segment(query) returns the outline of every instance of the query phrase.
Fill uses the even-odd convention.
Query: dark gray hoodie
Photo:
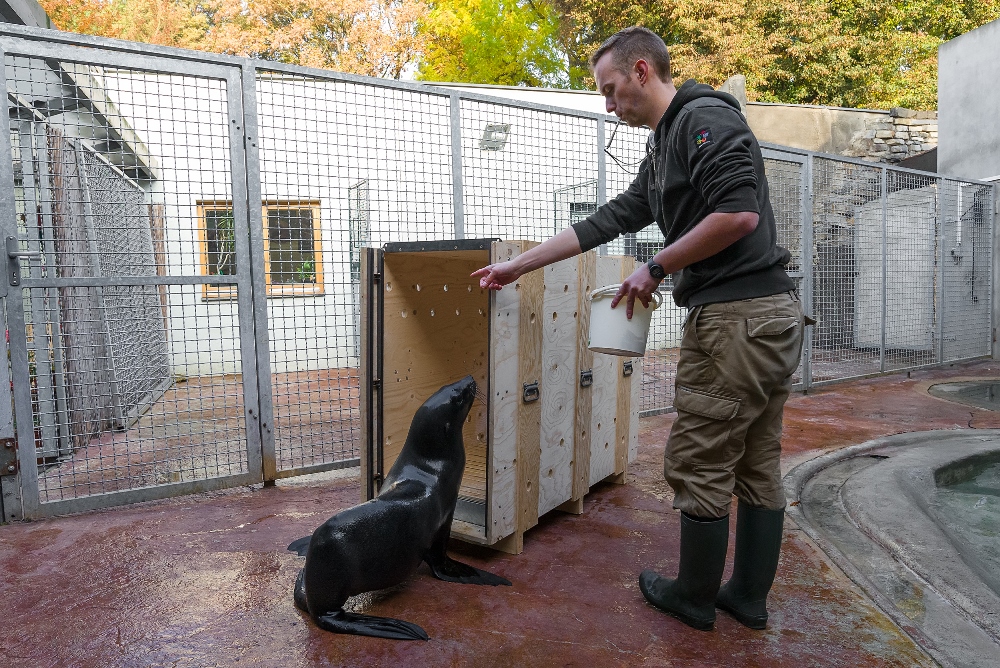
[[[665,236],[665,246],[677,240],[713,212],[754,212],[760,216],[756,230],[714,255],[691,265],[673,275],[673,297],[678,306],[686,307],[772,295],[795,288],[783,267],[791,260],[788,251],[776,245],[776,227],[760,148],[732,96],[690,79],[682,85],[650,137],[649,153],[640,165],[638,175],[626,191],[604,205],[585,220],[573,225],[584,252],[627,232],[637,232],[655,221]]]

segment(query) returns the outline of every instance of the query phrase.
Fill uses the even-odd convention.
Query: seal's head
[[[477,384],[470,374],[462,379],[441,388],[418,409],[411,424],[411,433],[415,426],[420,425],[422,431],[428,436],[435,437],[435,440],[454,435],[461,439],[462,426],[470,411],[476,397]]]

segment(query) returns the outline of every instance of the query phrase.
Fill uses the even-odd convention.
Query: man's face
[[[607,113],[613,113],[630,126],[635,127],[642,125],[642,121],[639,117],[643,99],[643,90],[634,71],[627,75],[616,69],[613,62],[614,53],[608,52],[603,55],[594,66],[594,73],[598,91],[605,97]]]

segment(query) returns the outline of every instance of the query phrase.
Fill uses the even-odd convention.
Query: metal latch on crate
[[[580,372],[580,387],[590,387],[593,383],[593,369],[588,369]]]
[[[539,392],[538,381],[531,383],[524,383],[523,388],[523,393],[522,397],[524,403],[528,403],[536,401],[539,399]]]
[[[18,464],[14,438],[4,438],[0,440],[0,476],[7,476],[16,474],[18,470]]]
[[[623,376],[627,377],[633,375],[633,362],[630,360],[628,360],[623,362],[622,370]]]
[[[5,241],[6,245],[6,252],[8,260],[7,269],[7,277],[10,286],[16,287],[20,285],[21,273],[19,258],[41,258],[43,253],[36,251],[24,251],[20,249],[17,238],[12,236],[8,236]]]

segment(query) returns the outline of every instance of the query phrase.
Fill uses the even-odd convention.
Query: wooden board
[[[615,473],[616,431],[615,421],[618,405],[618,379],[621,373],[621,358],[601,353],[593,353],[594,383],[592,390],[590,471],[588,485],[591,486]],[[622,258],[617,256],[597,257],[595,273],[595,289],[621,282]]]
[[[541,407],[538,516],[544,514],[573,498],[573,486],[576,416],[575,406],[579,381],[579,370],[577,366],[577,347],[579,326],[578,295],[579,289],[578,258],[574,257],[545,267],[543,287],[541,367]]]
[[[444,385],[471,373],[484,392],[488,382],[489,318],[489,296],[469,274],[488,263],[488,251],[385,253],[383,257],[383,404],[383,470],[388,472],[402,448],[416,409],[432,394]],[[468,498],[485,501],[487,485],[487,406],[477,399],[463,430],[466,453],[466,468],[459,494]]]
[[[627,468],[630,443],[632,384],[633,379],[637,377],[636,370],[642,371],[640,365],[632,358],[620,357],[618,363],[617,396],[615,421],[615,463],[613,472],[617,477],[615,481],[624,484],[625,480],[624,474]],[[631,257],[622,257],[620,271],[620,282],[623,281],[635,271],[635,259]],[[625,376],[622,370],[625,362],[632,362],[632,372],[631,376]]]
[[[637,456],[638,444],[639,422],[639,410],[641,399],[642,383],[642,370],[643,358],[640,357],[636,358],[632,358],[634,372],[631,378],[631,396],[629,422],[629,432],[628,463],[631,464],[635,462]]]
[[[518,474],[517,551],[523,548],[520,536],[538,523],[538,514],[541,422],[542,401],[525,402],[522,397],[518,413]],[[543,287],[543,271],[534,271],[523,276],[513,285],[520,295],[519,340],[518,364],[519,368],[519,389],[535,382],[541,384],[541,371]],[[536,242],[521,241],[522,252],[536,246]]]
[[[518,433],[521,397],[519,357],[520,349],[520,290],[514,285],[492,293],[490,297],[491,322],[490,385],[490,441],[489,502],[487,512],[488,529],[487,534],[488,542],[492,544],[518,533],[518,469],[520,465]],[[522,245],[516,242],[495,242],[492,248],[490,262],[494,263],[511,259],[521,253]]]
[[[565,508],[574,512],[582,512],[582,501],[590,486],[590,468],[592,435],[591,426],[594,387],[593,382],[588,387],[578,387],[576,411],[574,475],[572,500],[578,502]],[[590,371],[593,376],[595,354],[588,348],[590,321],[590,306],[589,295],[596,287],[596,252],[590,251],[580,256],[578,274],[578,292],[577,307],[579,315],[579,325],[577,343],[578,368],[581,372]]]

